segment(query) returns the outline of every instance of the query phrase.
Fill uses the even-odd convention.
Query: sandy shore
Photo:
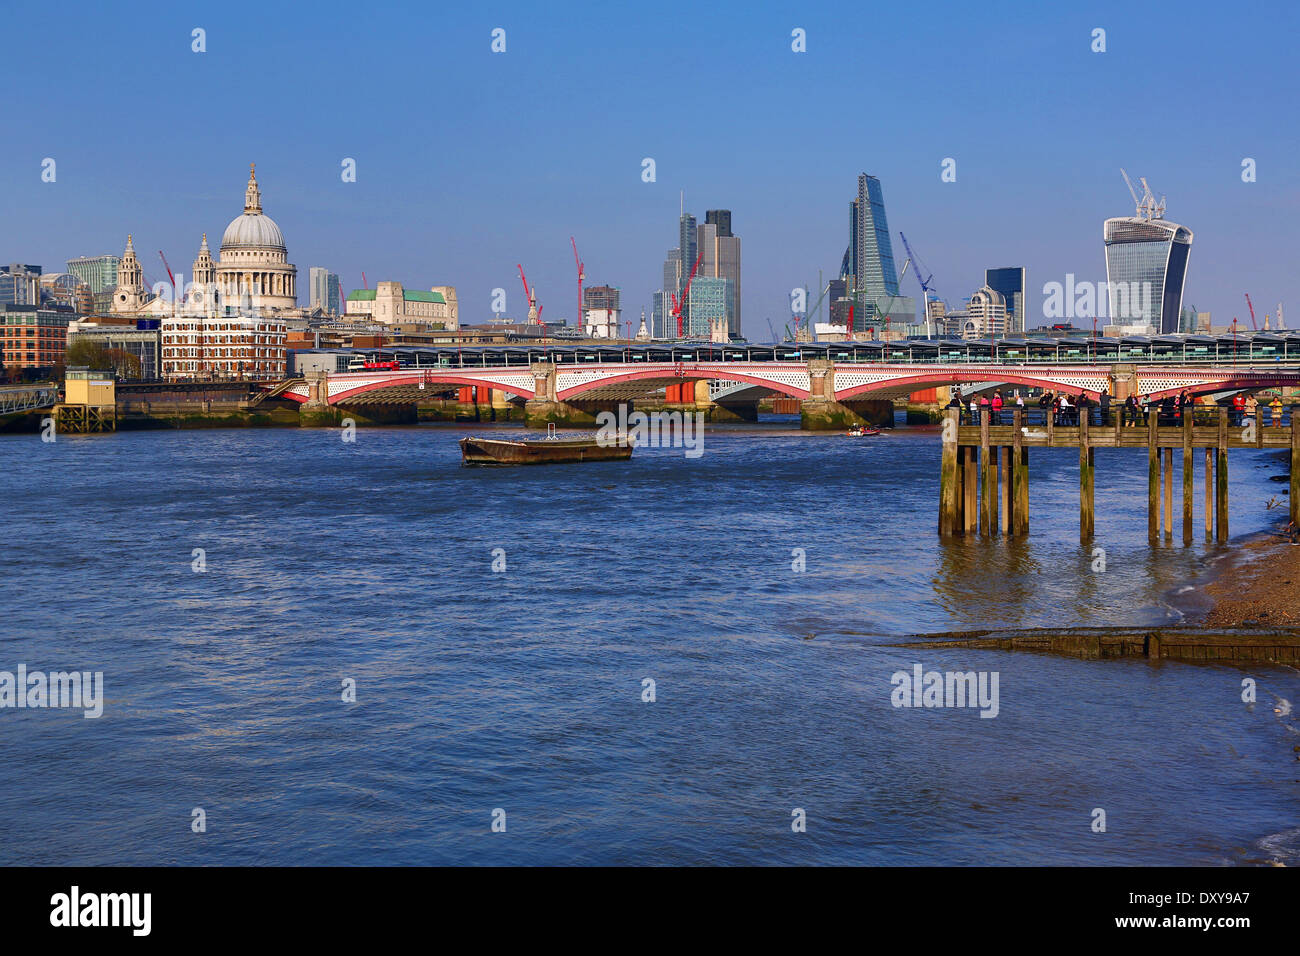
[[[1205,590],[1215,604],[1202,623],[1206,627],[1281,625],[1300,625],[1300,544],[1292,544],[1281,534],[1272,534],[1242,545],[1242,552]]]

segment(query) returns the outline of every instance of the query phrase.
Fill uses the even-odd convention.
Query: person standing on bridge
[[[1137,399],[1134,394],[1130,394],[1124,401],[1121,412],[1121,425],[1127,428],[1131,423],[1135,428],[1138,422],[1139,408]]]
[[[1104,385],[1099,397],[1099,405],[1100,413],[1099,424],[1103,426],[1109,424],[1111,398],[1108,387]]]
[[[1271,416],[1271,424],[1275,427],[1280,427],[1282,423],[1282,418],[1283,406],[1279,395],[1274,396],[1273,400],[1270,404]]]
[[[1000,390],[994,393],[991,403],[992,419],[992,424],[1002,424],[1002,410],[1004,406],[1004,400]]]
[[[1245,396],[1240,391],[1232,397],[1231,404],[1231,411],[1230,416],[1234,427],[1238,427],[1242,424],[1245,407]]]
[[[1244,408],[1246,417],[1252,420],[1255,419],[1258,406],[1257,400],[1253,394],[1249,394],[1245,399]]]

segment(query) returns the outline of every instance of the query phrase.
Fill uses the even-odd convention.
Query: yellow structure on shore
[[[115,375],[111,372],[74,368],[67,371],[65,378],[64,401],[55,407],[55,417],[58,431],[66,433],[79,433],[116,431]]]

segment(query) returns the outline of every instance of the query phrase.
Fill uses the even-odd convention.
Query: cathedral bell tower
[[[126,247],[118,269],[118,284],[113,295],[112,311],[125,313],[136,312],[146,301],[143,283],[143,273],[134,250],[132,236],[128,235]]]

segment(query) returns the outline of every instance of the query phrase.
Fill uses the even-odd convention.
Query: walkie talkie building
[[[1107,219],[1104,224],[1104,231],[1110,316],[1113,323],[1130,326],[1148,326],[1163,334],[1178,332],[1182,299],[1193,232],[1183,226],[1163,219],[1163,200],[1157,205],[1148,188],[1146,195],[1138,201],[1139,216]]]

